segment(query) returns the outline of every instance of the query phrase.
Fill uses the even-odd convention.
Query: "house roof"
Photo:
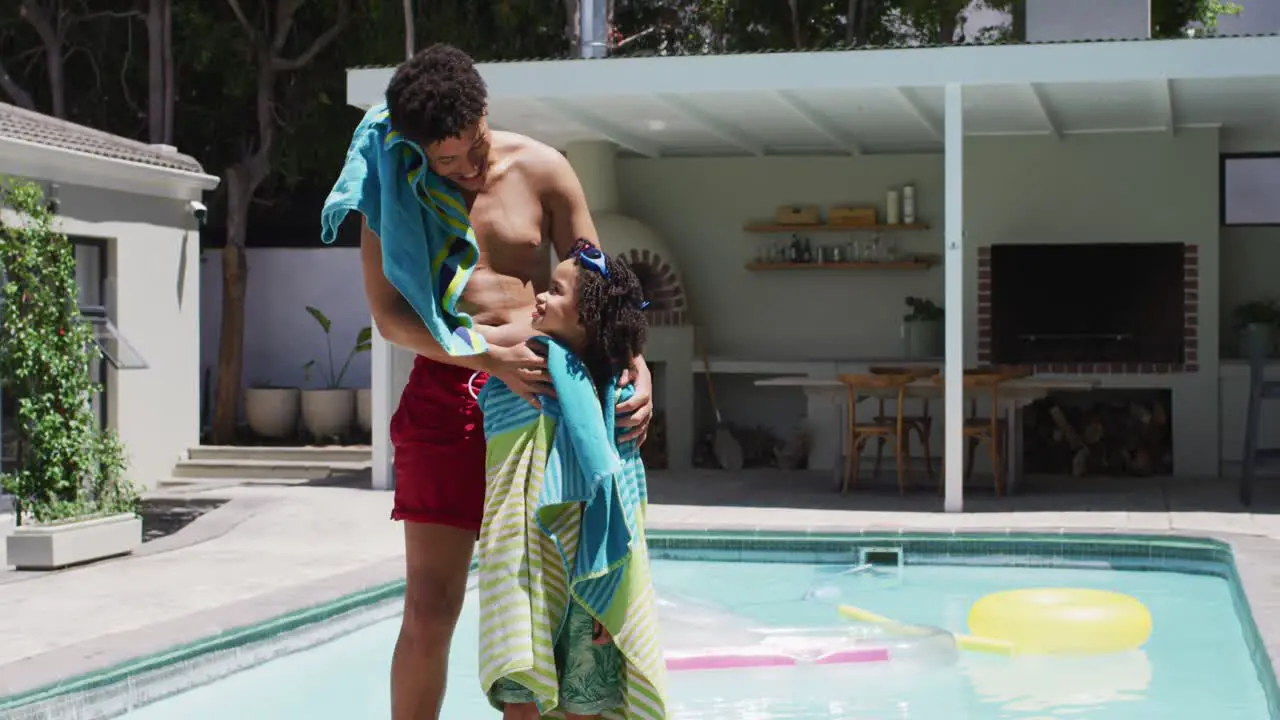
[[[73,151],[121,161],[203,175],[204,171],[199,162],[169,146],[152,145],[55,118],[6,103],[0,103],[0,138],[22,141],[56,149]]]

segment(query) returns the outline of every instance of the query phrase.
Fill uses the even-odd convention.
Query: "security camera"
[[[188,204],[188,209],[191,213],[193,217],[199,225],[205,225],[208,215],[208,208],[202,203],[198,201],[190,201]]]

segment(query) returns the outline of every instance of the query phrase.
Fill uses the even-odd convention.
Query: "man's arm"
[[[479,371],[490,372],[492,364],[491,352],[461,357],[452,356],[444,350],[409,304],[386,278],[383,271],[381,240],[362,219],[361,238],[361,259],[365,291],[373,319],[378,331],[387,341],[435,361]]]
[[[566,157],[552,148],[546,146],[538,159],[538,176],[543,189],[544,207],[550,216],[549,228],[551,241],[558,258],[564,259],[579,238],[598,246],[599,240],[581,183]]]

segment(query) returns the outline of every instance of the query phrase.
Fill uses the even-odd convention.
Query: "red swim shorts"
[[[487,378],[483,373],[477,376],[471,370],[441,363],[418,356],[398,406],[391,420],[389,434],[394,453],[395,482],[393,520],[446,525],[478,532],[483,514],[485,487],[485,441],[482,414],[470,390],[478,393]]]

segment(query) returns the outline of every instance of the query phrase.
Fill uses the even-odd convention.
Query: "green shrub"
[[[0,370],[4,391],[17,401],[14,431],[18,439],[17,470],[0,477],[2,489],[16,496],[18,518],[45,524],[73,518],[137,511],[138,495],[124,475],[126,465],[125,450],[113,432],[99,430],[90,400],[98,388],[88,377],[92,362],[102,357],[91,328],[79,315],[74,246],[57,228],[39,185],[6,180],[0,183],[0,207],[11,212],[0,218],[0,264],[5,281],[0,291]]]

